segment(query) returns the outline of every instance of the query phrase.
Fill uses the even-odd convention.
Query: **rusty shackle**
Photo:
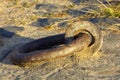
[[[98,51],[100,49],[102,41],[102,38],[100,34],[100,30],[93,24],[87,21],[76,21],[78,22],[73,22],[70,26],[66,31],[64,34],[62,34],[51,36],[36,40],[33,41],[16,48],[11,52],[10,59],[13,64],[19,65],[23,65],[30,62],[30,63],[33,62],[40,61],[38,62],[45,61],[50,61],[51,59],[55,59],[60,57],[64,57],[70,55],[75,52],[83,50],[85,48],[90,48],[90,50],[94,53]]]

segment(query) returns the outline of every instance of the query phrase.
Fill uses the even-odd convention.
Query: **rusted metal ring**
[[[49,61],[53,59],[70,55],[75,52],[80,51],[87,47],[92,45],[93,46],[89,48],[93,49],[98,50],[98,48],[100,47],[99,45],[101,42],[98,41],[102,39],[98,37],[102,37],[99,34],[99,30],[93,25],[92,26],[94,26],[95,27],[92,27],[90,26],[92,25],[87,24],[85,25],[89,26],[92,28],[80,26],[78,26],[82,28],[75,27],[81,24],[82,26],[81,22],[77,22],[73,24],[67,29],[67,30],[65,34],[61,34],[53,36],[51,36],[44,38],[36,40],[33,41],[23,45],[15,49],[11,52],[10,59],[11,60],[13,64],[19,65],[23,65],[30,62],[31,64],[31,62],[35,62],[40,61],[38,62],[45,61]],[[95,42],[93,41],[95,38]],[[96,28],[93,30],[91,29]],[[84,22],[84,21],[82,22],[83,24]],[[99,47],[97,47],[95,46],[99,46]],[[63,45],[61,46],[58,45]],[[53,46],[58,46],[56,47]],[[97,31],[94,31],[95,30]]]
[[[90,44],[91,40],[90,36],[86,34],[81,34],[81,36],[76,39],[72,41],[68,44],[65,44],[62,46],[56,48],[43,50],[46,48],[43,49],[42,47],[40,51],[40,48],[39,50],[31,51],[33,50],[32,47],[32,46],[35,41],[35,45],[36,44],[38,40],[36,40],[33,42],[28,43],[29,45],[29,46],[26,44],[20,47],[15,49],[15,50],[12,51],[11,60],[14,64],[21,65],[22,65],[29,62],[44,61],[48,61],[56,58],[63,57],[69,55],[74,52],[77,51],[82,50],[87,46]],[[29,49],[26,49],[27,46]],[[58,37],[59,36],[55,37],[58,38]],[[40,38],[39,41],[41,41]],[[41,43],[43,43],[42,41]],[[48,41],[49,43],[49,40]],[[51,46],[52,48],[52,45]]]
[[[82,32],[87,33],[85,34],[91,35],[92,39],[92,41],[89,47],[88,46],[89,52],[93,53],[93,54],[98,52],[100,49],[102,45],[103,41],[103,39],[100,31],[99,28],[90,22],[86,21],[79,21],[81,20],[73,22],[70,26],[66,31],[65,37],[66,41],[65,39],[66,43],[67,43],[71,42],[74,38],[74,36]]]
[[[20,46],[20,47],[15,48],[10,54],[10,60],[11,60],[13,64],[18,64],[19,65],[23,64],[27,62],[29,62],[28,57],[31,56],[35,55],[34,54],[32,55],[32,53],[36,53],[36,51],[40,51],[41,52],[43,50],[49,49],[57,45],[59,45],[64,44],[65,40],[64,36],[65,38],[65,34],[57,34],[59,35],[50,36],[38,39],[31,42],[29,42]]]

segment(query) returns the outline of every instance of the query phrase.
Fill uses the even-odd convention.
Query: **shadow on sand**
[[[22,37],[15,33],[18,31],[22,31],[25,29],[23,27],[11,26],[7,26],[3,28],[0,28],[0,36],[2,37],[3,41],[3,46],[0,47],[0,62],[4,63],[5,65],[5,62],[2,62],[7,56],[14,48],[19,46],[23,44],[24,44],[25,41],[28,42],[33,40],[35,40],[27,37]],[[14,36],[15,36],[17,37],[13,39]]]

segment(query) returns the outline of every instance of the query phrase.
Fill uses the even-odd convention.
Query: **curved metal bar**
[[[71,42],[74,38],[75,35],[77,35],[82,32],[87,33],[89,35],[91,35],[92,39],[92,41],[90,45],[90,47],[88,47],[90,53],[91,52],[93,54],[97,52],[98,52],[101,47],[103,42],[103,37],[102,39],[101,33],[98,27],[91,23],[92,22],[77,20],[79,21],[74,21],[73,24],[72,22],[70,26],[66,31],[65,37],[66,41],[65,39],[66,43],[67,43]]]
[[[63,34],[65,33],[61,34],[50,36],[43,38],[38,39],[31,42],[27,43],[24,45],[23,45],[17,49],[20,53],[27,53],[32,51],[41,50],[48,49],[52,47],[58,45],[66,43],[65,42],[65,34]]]
[[[89,47],[88,46],[91,42],[91,38],[88,34],[82,33],[81,32],[80,36],[75,39],[68,44],[65,44],[64,41],[65,43],[65,39],[62,37],[65,35],[61,35],[53,36],[41,39],[36,40],[32,42],[26,44],[20,47],[19,47],[12,51],[12,55],[10,56],[10,60],[14,63],[12,64],[22,65],[30,62],[43,61],[49,61],[53,59],[66,56],[71,54],[76,51],[80,51],[84,49],[85,47]],[[64,44],[65,45],[54,48],[49,48],[57,45],[63,44],[63,42]]]

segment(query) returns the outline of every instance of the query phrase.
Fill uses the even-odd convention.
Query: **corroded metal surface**
[[[74,21],[66,31],[66,36],[65,34],[66,40],[67,42],[71,41],[75,35],[79,34],[81,32],[86,33],[86,31],[88,35],[92,35],[92,42],[90,47],[88,47],[90,52],[94,54],[94,53],[98,52],[102,45],[103,41],[103,39],[100,31],[98,27],[91,23],[87,21],[76,21],[75,23]],[[67,38],[70,37],[72,38]]]
[[[63,46],[59,46],[59,47],[51,49],[51,48],[49,50],[49,48],[45,50],[42,48],[43,47],[46,46],[45,43],[41,39],[39,40],[34,41],[34,43],[30,42],[31,43],[27,43],[30,45],[25,44],[25,45],[15,49],[15,50],[12,51],[11,60],[14,64],[18,64],[19,65],[24,64],[29,62],[33,62],[40,61],[40,62],[45,61],[49,61],[53,59],[60,58],[58,57],[63,57],[69,55],[74,52],[77,51],[78,51],[82,50],[86,47],[91,43],[91,39],[89,35],[85,34],[81,34],[81,37],[78,38],[74,40],[68,44],[64,44]],[[51,43],[48,39],[48,43],[47,45],[51,47],[52,47],[55,45],[51,45],[54,43],[52,41]],[[34,49],[33,51],[32,48],[34,44],[38,43],[38,41],[42,41],[40,42],[42,45],[37,44]],[[56,38],[60,37],[58,36],[54,37]],[[60,39],[56,41],[61,41]],[[30,49],[26,49],[26,47],[28,48]],[[39,48],[39,50],[36,49]],[[40,46],[41,46],[41,48],[39,47]]]
[[[96,26],[89,22],[85,21],[76,21],[78,22],[73,22],[67,30],[65,34],[55,35],[56,36],[51,36],[44,38],[36,40],[32,42],[26,44],[13,50],[11,53],[11,57],[10,60],[14,63],[12,64],[22,65],[28,63],[39,61],[40,62],[44,61],[48,61],[61,57],[67,56],[74,52],[79,51],[79,52],[86,48],[86,47],[89,48],[90,52],[95,53],[101,48],[102,40],[101,35],[99,30]],[[58,46],[61,45],[63,46]]]

